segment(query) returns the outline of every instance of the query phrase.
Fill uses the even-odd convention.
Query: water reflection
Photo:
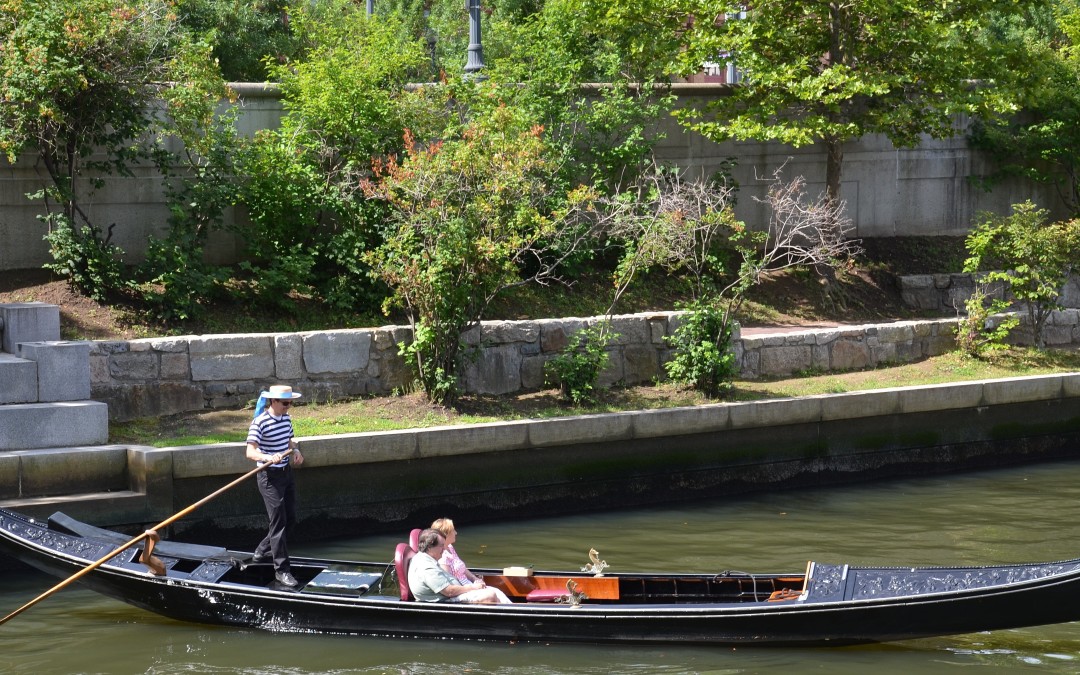
[[[533,565],[538,568],[580,569],[591,546],[616,570],[802,572],[808,559],[859,564],[986,564],[1061,559],[1080,555],[1080,462],[1065,462],[926,479],[888,481],[847,488],[777,493],[741,499],[506,523],[459,523],[459,552],[473,566]],[[275,635],[262,632],[197,626],[173,622],[81,590],[65,590],[0,628],[0,673],[225,673],[229,674],[398,673],[422,675],[451,672],[527,675],[545,673],[861,673],[958,672],[976,667],[980,673],[1010,672],[1073,673],[1080,671],[1080,623],[845,649],[768,649],[625,647],[379,639],[318,635]],[[387,560],[404,533],[308,545],[297,553],[340,558]],[[19,607],[53,582],[40,575],[16,573],[0,577],[0,608]]]

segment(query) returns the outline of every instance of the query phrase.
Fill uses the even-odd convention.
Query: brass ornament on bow
[[[580,607],[583,600],[588,598],[587,594],[579,589],[578,584],[572,579],[568,579],[566,585],[568,595],[559,597],[555,602],[566,604],[573,608]]]
[[[590,548],[588,556],[591,562],[582,567],[580,571],[590,573],[597,577],[603,576],[603,570],[608,567],[608,563],[605,561],[600,559],[598,553],[594,548]]]

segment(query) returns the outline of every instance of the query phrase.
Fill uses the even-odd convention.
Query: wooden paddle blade
[[[158,558],[152,555],[155,544],[160,540],[160,536],[155,530],[147,530],[144,547],[140,555],[139,561],[148,567],[151,573],[157,576],[166,576],[166,568],[164,562]]]

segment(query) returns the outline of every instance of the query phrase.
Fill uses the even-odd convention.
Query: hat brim
[[[281,400],[288,399],[297,399],[302,397],[302,394],[294,392],[290,393],[284,394],[276,394],[272,395],[268,394],[264,394],[263,397],[269,399],[277,399]]]

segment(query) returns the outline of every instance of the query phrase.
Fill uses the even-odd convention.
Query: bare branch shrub
[[[761,273],[799,266],[832,266],[862,252],[859,241],[847,237],[854,229],[849,218],[845,214],[846,204],[845,200],[831,200],[823,193],[811,202],[805,196],[805,178],[800,175],[789,182],[783,183],[779,169],[775,174],[766,198],[754,200],[767,204],[771,214],[757,267]]]
[[[716,264],[715,248],[718,240],[726,236],[726,232],[737,224],[731,211],[735,189],[722,183],[688,178],[685,172],[654,165],[630,190],[603,201],[607,223],[605,230],[612,238],[623,243],[625,252],[616,273],[615,283],[616,291],[607,314],[612,313],[616,304],[636,275],[658,266],[671,272],[684,271],[692,278],[695,299],[704,296]]]
[[[625,252],[615,276],[616,288],[612,309],[635,275],[655,266],[688,273],[694,284],[694,300],[683,307],[687,315],[670,340],[676,354],[666,366],[671,377],[715,397],[727,392],[740,369],[731,347],[738,326],[734,319],[749,290],[767,273],[797,266],[811,266],[834,277],[834,269],[860,250],[857,241],[846,238],[852,228],[844,213],[844,202],[831,202],[824,195],[813,201],[805,197],[805,178],[784,182],[778,169],[764,201],[771,213],[763,231],[750,230],[733,215],[734,189],[724,182],[687,178],[685,173],[653,167],[634,188],[606,201],[606,232],[623,243]]]

